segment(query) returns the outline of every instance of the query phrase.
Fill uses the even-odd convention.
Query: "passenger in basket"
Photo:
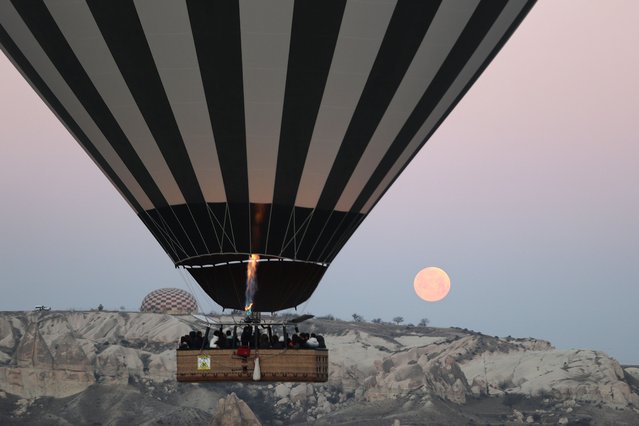
[[[271,340],[271,348],[276,349],[282,349],[283,347],[283,343],[279,341],[281,340],[277,334],[273,334]]]
[[[185,335],[181,337],[179,347],[178,349],[182,350],[189,349],[189,335]]]
[[[202,348],[205,349],[209,349],[210,347],[210,342],[209,338],[210,332],[210,327],[207,327],[204,335],[203,338]]]
[[[191,331],[189,334],[188,345],[189,343],[189,349],[198,349],[196,339],[197,336],[195,331]]]
[[[222,346],[220,344],[220,332],[217,330],[216,329],[213,333],[213,338],[211,344],[211,348],[222,348]]]
[[[249,326],[245,326],[242,333],[240,339],[242,347],[243,346],[251,346],[253,334],[252,336],[252,328]]]
[[[259,338],[259,347],[262,348],[268,348],[270,347],[270,343],[269,338],[267,334],[261,334]]]
[[[313,349],[317,348],[319,347],[319,343],[314,333],[312,333],[306,342],[306,347]]]
[[[303,333],[302,332],[301,337],[303,341],[302,347],[306,348],[310,348],[309,347],[307,343],[310,337],[311,336],[307,333]]]
[[[319,344],[318,348],[321,349],[326,349],[325,340],[323,336],[321,335],[317,335],[315,336]]]
[[[195,341],[195,349],[202,349],[204,342],[203,336],[201,331],[197,331]]]
[[[216,332],[219,334],[218,335],[217,346],[222,349],[227,348],[227,344],[226,337],[225,333],[221,330],[220,330]]]
[[[289,349],[290,348],[298,349],[302,347],[303,343],[303,339],[297,334],[293,334],[292,338],[291,339],[291,344],[289,345]]]

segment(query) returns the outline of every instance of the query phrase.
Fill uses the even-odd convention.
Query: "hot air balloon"
[[[126,0],[0,0],[0,41],[2,49],[137,214],[175,264],[189,272],[209,296],[224,308],[244,309],[249,255],[258,255],[259,285],[252,309],[270,312],[297,306],[311,296],[329,265],[377,202],[495,56],[531,8],[532,0],[271,1],[259,0],[222,1]]]

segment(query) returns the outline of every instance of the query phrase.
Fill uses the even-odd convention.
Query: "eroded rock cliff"
[[[317,384],[295,383],[185,385],[175,382],[175,348],[180,336],[204,325],[192,317],[179,317],[157,314],[110,312],[31,312],[27,313],[0,313],[0,405],[13,421],[27,421],[47,413],[47,409],[63,403],[62,408],[106,394],[125,392],[132,407],[151,402],[157,407],[150,415],[154,419],[191,419],[196,423],[207,416],[218,424],[233,424],[230,418],[242,418],[242,424],[339,423],[359,410],[359,415],[384,415],[392,423],[392,413],[399,412],[407,419],[420,419],[425,413],[455,422],[486,421],[471,410],[474,405],[501,401],[498,420],[557,422],[563,417],[570,421],[599,416],[590,412],[590,406],[639,421],[636,368],[623,369],[615,360],[600,352],[588,350],[556,350],[547,342],[535,339],[499,338],[465,330],[314,320],[303,324],[304,331],[323,333],[330,349],[329,381]],[[119,401],[116,394],[97,399]],[[73,422],[73,411],[62,420]],[[105,416],[89,411],[86,416]]]

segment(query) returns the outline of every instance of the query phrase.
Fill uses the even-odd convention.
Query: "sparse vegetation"
[[[398,325],[402,323],[403,321],[404,323],[404,318],[400,316],[397,316],[393,318],[393,322],[394,322]]]
[[[353,321],[356,322],[364,322],[364,317],[356,313],[354,313],[353,315],[352,313]]]
[[[428,326],[430,322],[428,318],[422,318],[419,323],[418,325],[421,327],[426,327]]]
[[[97,308],[98,311],[103,311],[104,307],[102,304],[99,304]]]
[[[382,322],[381,318],[375,318],[371,320],[372,323],[377,324],[381,324]]]

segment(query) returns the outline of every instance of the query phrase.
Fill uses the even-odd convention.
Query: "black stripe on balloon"
[[[369,76],[345,135],[318,202],[317,207],[324,210],[330,210],[334,208],[367,146],[411,64],[442,1],[399,1],[395,8]]]
[[[227,203],[209,203],[210,216],[217,232],[217,236],[220,241],[217,247],[219,247],[220,251],[230,253],[236,251],[232,237],[232,231],[230,225],[230,220],[227,219]]]
[[[126,186],[104,158],[50,89],[20,50],[11,38],[2,25],[0,25],[0,44],[3,46],[4,50],[22,72],[41,97],[79,143],[85,148],[88,153],[113,183],[138,214],[144,212],[144,210]]]
[[[283,205],[273,204],[271,207],[271,212],[268,224],[267,239],[267,244],[266,248],[269,253],[273,253],[278,256],[282,255],[282,251],[284,247],[285,238],[291,218],[293,206],[291,205]]]
[[[406,147],[411,141],[453,83],[494,23],[506,5],[507,0],[482,0],[475,11],[453,47],[427,89],[377,167],[353,205],[350,211],[360,211],[376,190],[381,182],[396,162]],[[449,106],[448,111],[452,110],[461,97],[459,97]],[[475,80],[471,79],[466,87],[466,91]]]
[[[240,22],[239,3],[235,1],[205,1],[187,0],[187,6],[197,54],[202,80],[210,117],[231,217],[233,221],[233,233],[237,249],[246,252],[250,249],[250,216],[243,85]]]
[[[340,224],[327,245],[326,250],[318,255],[319,261],[330,264],[343,247],[354,233],[367,215],[355,212],[348,212],[345,218]]]
[[[333,211],[325,222],[323,228],[316,239],[316,242],[308,255],[308,259],[312,261],[322,261],[320,255],[329,249],[329,245],[335,232],[345,219],[347,212]]]
[[[196,205],[186,204],[170,206],[160,209],[155,209],[152,211],[160,215],[163,220],[161,224],[165,234],[169,235],[177,244],[180,249],[176,262],[185,260],[187,258],[215,253],[219,253],[221,249],[218,238],[221,238],[223,231],[222,227],[224,211],[226,206],[225,203],[216,203],[220,206],[208,205]],[[208,245],[207,250],[203,250],[194,239],[200,239],[195,223],[201,226],[203,221],[211,230],[211,234],[207,239]],[[217,209],[221,209],[222,221],[218,224],[212,216],[212,212]],[[227,246],[231,252],[235,250],[232,246]],[[233,232],[228,229],[229,235]]]
[[[214,247],[215,237],[212,225],[209,219],[205,200],[165,91],[135,7],[131,0],[110,1],[90,0],[88,5],[114,59],[145,121],[189,207],[189,214],[181,215],[180,219],[198,253],[208,253],[207,246]]]
[[[297,1],[294,6],[286,81],[278,155],[268,245],[270,251],[282,251],[284,243],[286,229],[290,220],[311,139],[331,65],[345,7],[345,0],[332,0],[323,2]]]
[[[294,207],[290,225],[288,229],[288,233],[284,241],[284,245],[282,251],[282,256],[290,258],[297,258],[297,253],[299,244],[310,222],[310,217],[314,210],[310,208],[298,207]]]
[[[424,140],[418,149],[415,150],[400,170],[373,205],[369,211],[377,204],[384,194],[405,168],[423,145],[430,137],[462,98],[494,58],[514,32],[537,1],[535,0],[528,0],[520,12],[486,59],[467,84],[452,103],[446,112],[436,124]],[[349,215],[355,218],[348,221],[348,225],[344,229],[337,232],[337,235],[341,235],[341,239],[332,247],[332,252],[328,252],[323,255],[321,261],[330,263],[346,243],[350,237],[357,229],[367,215],[359,213],[357,210],[352,210]]]
[[[328,223],[333,211],[315,209],[309,223],[304,231],[300,242],[297,248],[297,259],[301,259],[309,261],[320,261],[316,258],[311,257],[311,252],[318,248],[320,252],[324,249],[319,242],[321,236]]]
[[[266,248],[268,225],[270,216],[271,206],[270,204],[255,203],[250,203],[251,213],[251,242],[250,253],[265,253]]]
[[[12,4],[20,15],[31,32],[72,91],[125,164],[153,204],[157,207],[166,206],[167,202],[149,173],[88,76],[42,1],[35,1],[12,0]]]
[[[376,129],[380,122],[421,44],[424,37],[440,5],[440,1],[425,2],[421,1],[399,1],[395,8],[369,76],[319,199],[317,208],[322,211],[329,211],[333,210]],[[318,252],[325,250],[317,240],[327,223],[319,221],[319,217],[314,217],[309,226],[308,240],[306,236],[302,242],[300,258],[311,259],[311,250]],[[321,240],[326,242],[326,236]]]
[[[425,138],[417,149],[411,154],[406,162],[400,169],[370,208],[369,211],[372,210],[403,171],[417,154],[423,146],[430,138],[459,102],[465,95],[470,88],[484,71],[512,35],[535,4],[537,0],[528,0],[520,12],[504,34],[502,38],[493,49],[490,54],[472,77],[464,88],[455,99]],[[369,201],[365,201],[363,205]],[[355,208],[351,210],[357,211]]]
[[[229,217],[231,221],[232,231],[235,247],[237,252],[245,253],[249,253],[251,249],[250,232],[251,228],[250,205],[249,203],[228,203]]]
[[[274,204],[293,206],[295,200],[304,165],[331,65],[345,6],[345,0],[334,0],[330,1],[314,2],[295,1],[293,16],[284,101],[275,181]]]

